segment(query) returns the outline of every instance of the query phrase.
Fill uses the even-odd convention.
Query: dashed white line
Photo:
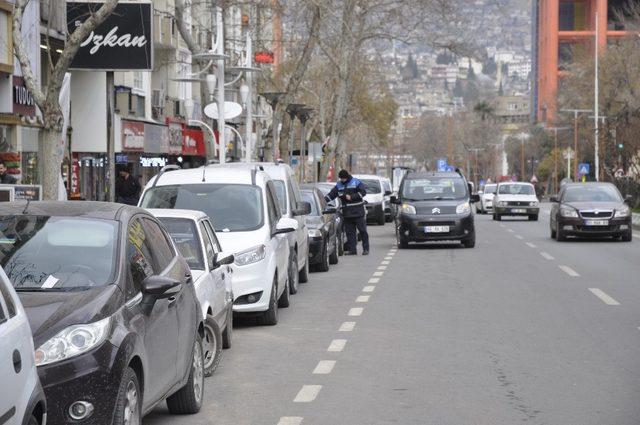
[[[369,295],[360,295],[362,296],[358,296],[356,300],[357,303],[366,303],[369,301],[370,297]]]
[[[385,260],[380,263],[383,265],[389,265],[390,263],[390,261]]]
[[[527,241],[526,245],[533,249],[537,248],[537,246],[535,244],[528,242]]]
[[[523,236],[519,235],[514,235],[515,237],[516,238],[520,240],[523,240],[524,239]]]
[[[368,283],[372,284],[379,283],[380,279],[381,278],[372,278],[370,279],[369,279]]]
[[[551,261],[555,259],[554,257],[546,252],[540,252],[540,255],[544,258]]]
[[[514,233],[514,230],[512,229],[508,229],[506,230],[510,233]]]
[[[501,224],[500,223],[500,227],[505,228],[506,226],[507,225]]]
[[[335,366],[336,362],[335,360],[323,360],[318,363],[318,364],[315,369],[314,368],[313,374],[330,374]]]
[[[387,266],[386,265],[382,265],[380,266],[376,269],[381,270],[383,271],[387,269]]]
[[[580,275],[574,270],[568,266],[562,265],[561,265],[558,267],[568,275],[572,277],[580,277]]]
[[[360,307],[353,307],[355,308],[351,308],[348,313],[349,316],[361,316],[364,310],[364,308]]]
[[[344,349],[346,345],[347,341],[346,339],[334,339],[330,344],[327,350],[329,352],[342,352]]]
[[[384,272],[381,271],[377,271],[373,273],[373,276],[376,277],[380,277],[384,275]]]
[[[375,288],[375,286],[366,286],[363,288],[363,292],[369,293],[374,292]]]
[[[322,387],[321,385],[304,385],[295,398],[293,402],[300,403],[306,403],[314,401],[318,395]]]
[[[302,423],[303,419],[302,417],[281,417],[277,425],[299,425]]]
[[[388,256],[384,258],[384,260],[389,261],[393,259],[393,258],[392,256]]]
[[[354,330],[356,323],[357,322],[345,322],[340,326],[339,331],[342,332],[350,332]]]
[[[620,305],[620,303],[610,296],[601,290],[597,288],[589,288],[590,291],[597,297],[606,304],[609,305],[616,306]]]

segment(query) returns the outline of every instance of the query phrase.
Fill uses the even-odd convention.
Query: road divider
[[[590,291],[597,297],[607,305],[616,306],[620,305],[620,303],[610,296],[603,291],[597,288],[589,288]]]
[[[380,282],[380,278],[372,278],[370,279],[369,279],[368,283],[371,284],[376,284]]]
[[[304,385],[295,398],[293,402],[300,403],[306,403],[313,402],[317,397],[319,393],[322,388],[322,385]]]
[[[580,277],[580,274],[579,274],[574,270],[568,266],[562,265],[560,265],[559,268],[571,277],[576,277],[574,278]]]
[[[528,242],[527,241],[526,245],[531,248],[534,249],[538,248],[537,247],[535,244]]]
[[[277,425],[299,425],[302,423],[303,419],[302,417],[281,417]]]
[[[361,316],[364,310],[364,308],[360,307],[354,307],[349,310],[348,315],[353,317],[360,316]]]
[[[521,240],[525,239],[522,237],[524,236],[519,235],[515,235],[515,238]]]
[[[342,332],[350,332],[354,330],[356,323],[357,322],[345,322],[340,326],[339,331]]]
[[[540,255],[544,258],[551,261],[555,259],[554,257],[546,252],[540,252]]]
[[[329,352],[342,352],[344,349],[346,345],[347,341],[346,339],[334,339],[330,344],[327,350]]]
[[[366,303],[369,301],[370,297],[369,295],[360,295],[362,296],[358,296],[356,300],[357,303]]]
[[[375,286],[366,286],[363,288],[363,292],[368,293],[374,292],[375,288]]]
[[[376,277],[380,277],[384,275],[384,272],[381,271],[377,271],[373,273],[373,276]]]
[[[318,364],[315,369],[314,368],[313,374],[330,374],[335,366],[336,362],[335,360],[323,360],[318,363]]]

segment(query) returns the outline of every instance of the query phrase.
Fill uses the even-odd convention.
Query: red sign
[[[204,139],[204,135],[202,131],[197,129],[185,128],[183,132],[182,149],[182,154],[189,156],[206,156],[206,152]]]
[[[35,116],[36,113],[35,102],[33,97],[27,88],[22,77],[17,76],[13,76],[13,113],[24,116]]]
[[[122,151],[144,152],[145,127],[143,122],[122,120]]]
[[[254,54],[254,60],[256,63],[269,64],[273,64],[274,62],[274,54],[273,52],[265,51],[259,51]]]

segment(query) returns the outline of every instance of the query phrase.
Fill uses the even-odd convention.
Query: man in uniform
[[[339,179],[336,185],[325,198],[328,203],[338,197],[342,200],[342,213],[344,220],[344,225],[347,237],[347,244],[348,248],[345,255],[357,255],[357,238],[356,229],[361,235],[363,246],[363,255],[369,255],[369,239],[367,231],[366,218],[366,212],[364,204],[364,197],[366,194],[365,186],[361,181],[354,177],[346,170],[341,170],[338,175]]]

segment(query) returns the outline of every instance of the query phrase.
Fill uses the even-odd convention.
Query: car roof
[[[196,210],[174,209],[147,209],[151,214],[159,218],[178,218],[189,219],[194,221],[198,221],[204,219],[208,219],[208,216],[204,212]]]
[[[353,177],[355,177],[359,179],[365,179],[382,180],[382,177],[378,176],[379,175],[363,174],[354,174]]]
[[[609,182],[586,182],[582,183],[578,182],[573,182],[571,183],[567,183],[566,182],[565,187],[587,187],[608,186],[612,186],[617,188],[615,185]]]
[[[459,178],[463,178],[460,174],[453,172],[410,172],[405,175],[404,179],[414,179],[430,177],[444,177]]]
[[[117,203],[90,201],[36,201],[28,203],[22,202],[0,203],[0,215],[22,215],[26,214],[31,215],[90,218],[108,220],[119,220],[125,216],[129,216],[140,213],[148,214],[147,210],[133,206]]]
[[[216,183],[231,184],[253,184],[253,176],[255,172],[256,184],[264,184],[269,178],[267,174],[256,167],[250,167],[248,163],[241,167],[233,163],[231,164],[212,164],[205,167],[168,171],[162,174],[156,186],[164,186],[186,184],[212,184]],[[157,175],[148,182],[147,187],[152,187],[157,177]]]
[[[499,185],[526,185],[533,186],[533,184],[529,182],[500,182]]]

